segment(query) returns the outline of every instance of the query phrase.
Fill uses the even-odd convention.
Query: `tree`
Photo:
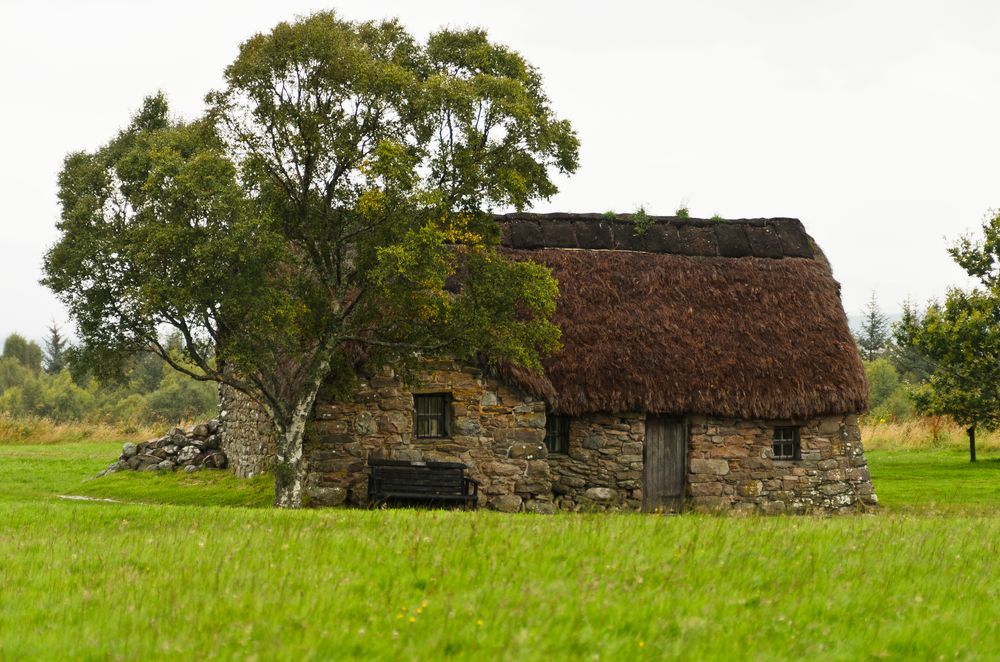
[[[914,385],[925,383],[930,377],[934,369],[934,362],[909,343],[909,339],[921,323],[922,315],[920,311],[912,301],[908,300],[903,302],[901,318],[893,324],[892,339],[889,346],[889,357],[898,374],[901,381],[907,384]]]
[[[60,175],[61,239],[46,256],[44,281],[66,303],[76,323],[81,346],[76,356],[98,374],[113,374],[134,351],[149,351],[192,378],[222,382],[248,395],[266,409],[277,431],[276,505],[296,508],[301,504],[303,431],[322,383],[349,384],[360,361],[376,366],[438,354],[539,368],[541,356],[558,347],[558,330],[550,321],[558,288],[549,271],[535,263],[509,261],[497,249],[499,231],[490,210],[497,206],[523,208],[556,192],[552,172],[572,173],[577,167],[578,142],[569,124],[554,117],[537,71],[517,53],[489,41],[482,30],[441,30],[420,45],[396,21],[353,23],[326,12],[280,25],[245,42],[225,74],[225,88],[209,94],[209,114],[190,123],[171,118],[163,96],[148,98],[129,126],[97,152],[70,154]],[[166,327],[182,334],[183,363],[161,343],[159,332]]]
[[[1000,214],[995,214],[982,224],[982,238],[966,235],[948,249],[954,260],[982,285],[967,292],[956,288],[949,289],[944,304],[932,303],[921,317],[907,309],[895,332],[897,340],[933,367],[929,377],[913,392],[917,409],[927,414],[948,416],[968,429],[971,462],[976,460],[975,432],[978,426],[993,430],[1000,425]]]
[[[3,352],[3,358],[8,358],[16,360],[20,365],[32,371],[36,374],[41,371],[42,357],[42,351],[38,344],[33,341],[29,341],[17,333],[13,333],[7,337],[4,343]]]
[[[911,329],[910,335],[904,338],[908,344],[933,360],[935,367],[929,379],[914,390],[914,401],[918,410],[929,415],[943,415],[966,427],[969,440],[971,461],[976,462],[975,434],[978,427],[994,430],[1000,425],[1000,317],[997,298],[989,292],[950,289],[943,305],[931,303],[919,324]]]
[[[67,342],[58,325],[53,322],[48,328],[49,336],[44,342],[44,363],[45,371],[50,374],[57,374],[63,370],[66,366],[66,358]]]
[[[26,381],[33,377],[32,371],[24,366],[17,359],[6,357],[8,358],[0,358],[0,394],[10,388],[20,386]]]
[[[856,337],[862,356],[865,360],[872,361],[883,355],[888,348],[891,337],[888,319],[882,312],[878,304],[875,292],[873,291],[871,297],[864,310],[860,330]]]

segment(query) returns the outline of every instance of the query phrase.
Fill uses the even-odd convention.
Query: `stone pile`
[[[228,464],[227,456],[220,448],[220,422],[214,419],[205,423],[194,425],[187,430],[175,427],[163,437],[135,444],[129,443],[124,444],[119,459],[97,475],[129,470],[138,471],[173,471],[180,468],[189,473],[205,468],[224,469]]]

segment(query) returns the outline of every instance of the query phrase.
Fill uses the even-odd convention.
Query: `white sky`
[[[50,319],[66,324],[66,312],[38,282],[42,254],[56,240],[56,176],[66,153],[98,147],[124,125],[145,95],[162,88],[182,116],[199,114],[205,92],[221,84],[221,74],[243,40],[297,14],[331,7],[352,20],[398,16],[419,38],[441,26],[484,26],[495,40],[515,48],[542,70],[555,110],[573,123],[582,141],[581,168],[540,211],[632,211],[642,203],[650,213],[670,214],[684,202],[695,216],[799,217],[830,258],[849,314],[857,314],[874,289],[888,312],[908,296],[920,301],[943,294],[947,286],[969,284],[944,251],[948,242],[979,225],[988,209],[1000,205],[1000,2],[703,1],[699,2],[413,1],[83,1],[0,0],[0,340],[14,330],[40,340]]]

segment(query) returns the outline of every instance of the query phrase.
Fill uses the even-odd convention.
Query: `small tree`
[[[958,289],[950,289],[943,305],[931,304],[919,324],[909,328],[909,332],[901,336],[906,343],[934,361],[934,369],[928,380],[914,389],[914,399],[917,409],[928,415],[943,415],[966,427],[970,450],[970,461],[976,462],[976,430],[980,427],[991,430],[1000,426],[1000,321],[997,298],[983,291],[964,292]]]
[[[860,331],[855,337],[864,360],[872,361],[882,356],[888,349],[891,337],[888,319],[882,312],[878,304],[874,290],[869,301],[864,308]]]
[[[551,174],[576,170],[578,142],[569,124],[552,113],[538,72],[517,53],[489,41],[482,30],[441,30],[420,45],[396,21],[353,23],[323,11],[245,41],[225,75],[225,88],[209,94],[209,115],[191,123],[172,119],[162,96],[148,99],[129,127],[97,152],[70,155],[60,176],[61,240],[46,256],[46,282],[68,306],[77,325],[81,348],[75,357],[99,374],[114,371],[135,351],[150,351],[191,378],[223,382],[255,399],[269,415],[277,431],[276,505],[295,508],[301,504],[303,433],[318,391],[325,381],[348,384],[361,357],[371,366],[411,361],[418,353],[509,362],[537,369],[542,355],[558,347],[558,329],[550,322],[558,287],[548,270],[534,263],[509,261],[498,250],[499,230],[490,209],[499,206],[521,209],[558,191]],[[182,334],[183,363],[160,340],[164,327]]]
[[[1000,425],[1000,214],[994,214],[983,221],[981,236],[965,236],[949,248],[949,253],[966,272],[980,281],[982,288],[966,292],[956,288],[949,290],[944,304],[931,304],[922,317],[904,308],[904,319],[896,326],[895,335],[901,346],[914,349],[917,357],[933,366],[930,376],[915,391],[915,404],[923,413],[945,415],[968,428],[971,462],[976,460],[975,437],[977,426],[993,430]]]
[[[58,325],[53,322],[48,328],[49,334],[48,338],[44,342],[44,363],[45,371],[50,374],[57,374],[63,370],[66,366],[66,358],[67,342]]]

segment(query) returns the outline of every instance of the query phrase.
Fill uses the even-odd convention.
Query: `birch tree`
[[[162,94],[147,99],[128,127],[96,152],[70,154],[60,176],[61,238],[46,256],[44,280],[70,308],[80,342],[78,357],[98,373],[110,375],[135,351],[150,351],[191,378],[225,383],[255,399],[271,417],[277,434],[276,506],[301,506],[303,436],[317,393],[324,383],[349,384],[360,361],[373,367],[438,354],[540,368],[540,357],[558,347],[558,330],[550,321],[558,288],[550,273],[538,264],[506,260],[497,250],[499,232],[490,210],[499,207],[522,209],[557,192],[553,175],[576,170],[578,143],[570,124],[554,115],[538,72],[514,51],[492,42],[482,30],[442,30],[420,44],[396,21],[351,23],[324,11],[249,38],[225,73],[225,86],[207,95],[207,114],[188,123],[172,116]],[[159,344],[164,327],[180,332],[185,344],[181,361]]]

